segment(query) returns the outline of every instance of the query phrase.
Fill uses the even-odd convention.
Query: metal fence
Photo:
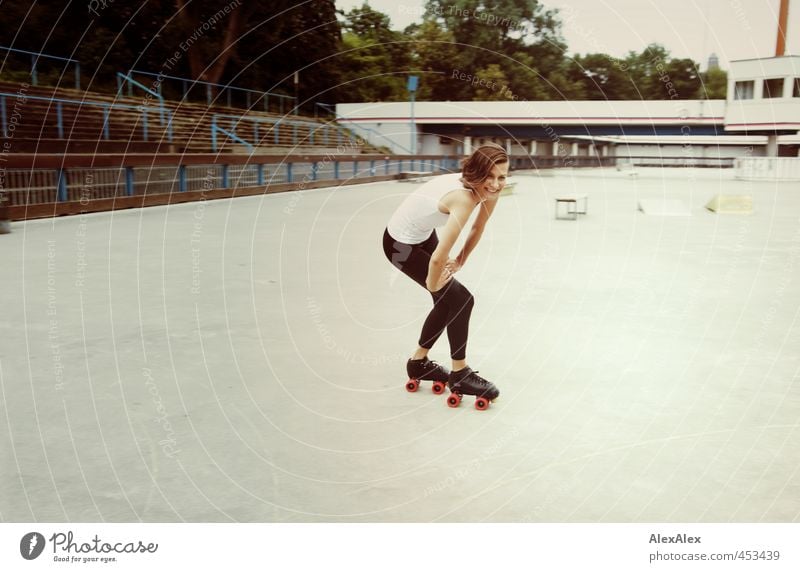
[[[10,168],[5,170],[3,188],[10,206],[73,201],[80,201],[217,189],[233,189],[283,183],[293,183],[328,180],[334,182],[380,176],[393,176],[403,172],[452,172],[458,169],[458,159],[451,157],[422,158],[372,157],[341,160],[328,156],[305,160],[287,160],[279,162],[260,163],[255,159],[243,164],[210,163],[206,164],[144,165],[93,168],[82,166],[48,169],[34,168],[30,169]]]

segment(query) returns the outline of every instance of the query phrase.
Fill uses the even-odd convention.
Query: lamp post
[[[418,76],[408,76],[407,89],[409,91],[410,99],[410,108],[411,130],[411,147],[412,155],[416,155],[417,134],[416,132],[414,110],[415,94],[418,84]]]

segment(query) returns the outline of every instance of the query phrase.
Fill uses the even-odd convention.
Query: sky
[[[717,53],[722,69],[728,69],[728,61],[774,56],[777,33],[777,23],[780,0],[540,0],[548,8],[557,8],[561,11],[562,33],[567,43],[569,54],[599,52],[620,58],[630,51],[640,52],[650,43],[656,42],[665,46],[673,57],[694,59],[705,69],[710,53]],[[370,7],[389,16],[394,29],[402,30],[407,25],[420,21],[426,0],[368,0]],[[786,54],[800,54],[800,0],[790,0]],[[346,11],[362,4],[364,0],[336,0],[336,6]]]

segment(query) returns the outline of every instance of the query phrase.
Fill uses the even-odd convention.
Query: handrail
[[[15,52],[37,57],[31,59],[31,70],[32,86],[38,86],[38,76],[36,68],[36,64],[39,58],[45,57],[44,58],[75,63],[75,89],[80,90],[80,61],[76,59],[50,55],[42,52],[35,52],[4,46],[0,46],[0,50],[5,50],[9,52]]]
[[[343,129],[339,126],[326,125],[313,120],[287,119],[286,117],[272,118],[242,115],[218,114],[213,114],[211,130],[212,150],[217,152],[217,141],[216,134],[220,133],[246,146],[251,153],[258,142],[258,129],[257,124],[262,123],[271,124],[279,128],[282,126],[308,126],[310,131],[312,126],[317,130],[322,129],[331,129],[340,135]],[[235,129],[243,122],[255,123],[255,134],[256,145],[254,145],[235,134]],[[226,130],[219,125],[218,120],[231,120],[233,131]],[[275,133],[277,144],[278,133]]]
[[[315,107],[314,109],[315,113],[315,117],[317,117],[317,111],[316,107],[318,106],[321,107],[335,117],[336,117],[336,111],[334,106],[333,105],[320,102],[315,102]]]
[[[56,59],[64,61],[75,62],[79,63],[79,60],[71,58],[67,58],[58,56],[54,56],[40,52],[33,52],[16,48],[13,48],[5,46],[0,46],[0,49],[32,55],[43,57],[50,59]]]
[[[405,151],[410,155],[416,155],[411,150],[404,146],[391,140],[385,135],[381,133],[370,128],[365,127],[352,123],[352,128],[353,127],[366,131],[384,139],[389,142],[389,148],[391,149],[392,153],[396,153],[394,147],[396,146]],[[346,127],[342,126],[343,128],[350,129],[351,125],[349,125]],[[339,117],[337,117],[337,121],[341,121]]]
[[[30,95],[25,95],[25,99],[31,99],[56,103],[57,127],[60,138],[63,138],[64,132],[61,108],[64,103],[72,105],[96,107],[104,108],[104,137],[107,141],[110,137],[108,124],[109,118],[109,112],[113,109],[133,109],[143,113],[143,127],[145,140],[147,140],[147,113],[154,111],[143,105],[132,105],[82,100],[76,100]],[[19,93],[0,92],[0,120],[4,137],[8,138],[8,129],[7,106],[4,101],[6,97],[19,98]],[[172,114],[170,110],[166,110],[170,117],[167,127],[167,140],[172,142]]]
[[[239,143],[245,145],[250,153],[252,153],[254,149],[254,145],[239,137],[234,133],[227,130],[219,126],[217,123],[216,117],[212,117],[211,133],[212,145],[212,149],[215,153],[217,150],[217,134],[218,132]]]
[[[161,124],[165,126],[165,105],[163,96],[159,93],[149,88],[125,74],[117,71],[118,94],[122,96],[123,82],[120,80],[123,79],[129,83],[132,84],[157,98],[159,101]],[[132,96],[132,90],[129,85],[129,96]]]
[[[129,70],[130,75],[137,74],[180,81],[183,83],[183,95],[185,98],[189,90],[185,87],[190,83],[194,85],[206,85],[206,102],[209,107],[212,103],[211,87],[217,87],[228,91],[228,106],[232,108],[230,96],[231,91],[239,91],[246,92],[247,98],[247,108],[250,108],[250,93],[258,94],[264,98],[265,111],[268,111],[268,106],[269,96],[292,100],[295,100],[295,97],[267,91],[263,91],[223,84],[169,75],[161,73],[148,72],[139,70]],[[283,101],[279,99],[280,103],[280,112],[283,113]],[[161,86],[160,82],[158,88],[160,93]]]

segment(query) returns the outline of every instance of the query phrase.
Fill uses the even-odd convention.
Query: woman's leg
[[[452,279],[442,290],[432,294],[434,301],[434,308],[423,326],[421,341],[432,338],[436,340],[446,326],[454,370],[459,370],[466,366],[466,349],[469,331],[469,323],[474,302],[474,298],[467,288],[456,279]]]
[[[388,260],[396,267],[427,290],[426,281],[429,267],[430,257],[438,244],[438,239],[435,230],[425,242],[415,245],[410,245],[396,241],[389,235],[388,230],[384,232],[383,243],[384,252]],[[434,307],[430,312],[423,328],[423,333],[420,338],[418,347],[411,359],[421,359],[425,357],[446,327],[447,310],[443,307],[437,307],[434,303]]]
[[[465,367],[465,359],[470,317],[474,301],[470,292],[457,280],[453,279],[441,290],[432,294],[434,305],[423,326],[415,359],[424,357],[446,328],[455,370]],[[435,232],[424,242],[418,245],[409,245],[395,241],[386,231],[384,235],[383,245],[385,254],[391,263],[427,290],[426,282],[430,258],[439,242]]]

